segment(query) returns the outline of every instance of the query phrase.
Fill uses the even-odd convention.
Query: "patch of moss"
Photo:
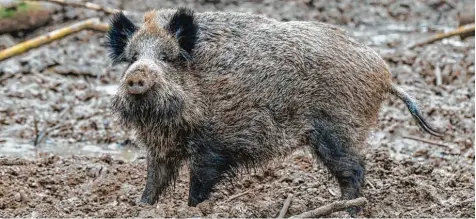
[[[0,19],[3,18],[9,18],[15,16],[16,13],[27,11],[30,7],[31,9],[32,5],[25,2],[22,2],[10,7],[0,7]]]

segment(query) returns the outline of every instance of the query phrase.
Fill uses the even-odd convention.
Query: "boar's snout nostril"
[[[126,82],[126,90],[131,94],[141,94],[147,91],[148,87],[148,85],[144,79],[140,78],[129,78]]]

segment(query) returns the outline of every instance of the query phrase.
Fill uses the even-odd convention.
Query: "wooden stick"
[[[62,128],[66,126],[68,126],[71,124],[57,124],[57,125],[50,128],[47,128],[38,135],[37,140],[36,139],[37,144],[40,144],[45,136],[49,135],[51,131],[55,131],[54,130]]]
[[[315,218],[327,215],[334,212],[341,211],[345,210],[351,207],[363,206],[367,204],[367,199],[363,197],[361,197],[356,199],[350,200],[337,201],[327,205],[323,206],[320,207],[310,211],[302,213],[296,216],[290,217],[293,218]]]
[[[284,216],[285,216],[287,212],[293,197],[293,195],[292,194],[288,194],[287,198],[284,203],[282,208],[277,218],[284,218]]]
[[[447,38],[454,36],[472,32],[475,32],[475,23],[470,23],[472,24],[467,24],[460,27],[454,30],[450,31],[446,33],[439,33],[435,35],[409,46],[407,47],[410,49],[414,48],[418,46],[422,46],[428,44]]]
[[[436,63],[435,69],[434,74],[435,72],[436,81],[436,85],[437,87],[441,86],[442,82],[441,67],[440,69],[439,63]]]
[[[441,143],[440,143],[433,141],[420,138],[412,136],[401,136],[404,138],[413,140],[422,142],[430,144],[444,147],[449,148],[451,148],[451,146]]]
[[[329,193],[334,196],[338,196],[337,195],[331,188],[328,188]]]
[[[249,189],[251,190],[248,190],[244,192],[240,193],[229,198],[227,201],[228,202],[232,200],[245,195],[251,192],[252,191],[254,191],[254,189]]]
[[[99,31],[107,31],[109,28],[109,24],[101,23],[98,18],[93,18],[86,20],[75,23],[71,25],[48,33],[26,41],[0,51],[0,61],[4,60],[11,57],[21,54],[32,49],[51,42],[80,31],[86,29],[91,29]]]
[[[41,1],[54,3],[59,4],[65,6],[79,7],[84,8],[100,11],[102,11],[109,14],[113,14],[121,11],[118,9],[110,8],[102,6],[101,5],[89,2],[73,2],[62,0],[33,0],[36,1]]]
[[[372,182],[371,184],[371,181],[367,179],[368,180],[365,180],[368,185],[369,183],[370,187],[373,187],[371,188],[375,190],[376,188],[373,184]]]
[[[39,132],[38,124],[39,122],[37,118],[36,113],[33,114],[34,130],[35,136],[33,144],[35,147],[39,144],[40,130]]]

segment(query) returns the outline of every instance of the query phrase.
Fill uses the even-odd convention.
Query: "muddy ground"
[[[189,217],[200,216],[233,217],[276,217],[289,193],[294,195],[287,217],[338,200],[340,193],[336,182],[320,163],[316,163],[306,151],[299,151],[284,160],[277,160],[268,167],[255,173],[244,174],[231,184],[227,182],[220,185],[210,200],[194,208],[187,207],[188,173],[184,171],[176,185],[161,198],[157,206],[137,206],[135,201],[140,195],[145,182],[145,166],[142,152],[135,146],[133,136],[116,124],[110,114],[109,104],[125,65],[111,66],[104,45],[104,32],[84,31],[0,63],[0,217],[69,217],[80,216],[103,217]],[[431,0],[408,0],[362,1],[344,0],[332,2],[322,0],[242,1],[224,0],[130,1],[96,0],[98,4],[135,11],[144,11],[155,7],[188,6],[198,11],[216,10],[261,13],[280,20],[317,20],[341,26],[358,39],[374,48],[388,63],[392,70],[394,82],[417,98],[430,121],[448,134],[443,138],[436,138],[422,132],[411,118],[404,104],[395,98],[388,98],[379,116],[380,122],[370,137],[366,156],[368,173],[364,193],[369,202],[364,211],[365,217],[475,217],[474,184],[474,139],[475,109],[474,36],[463,40],[455,37],[422,47],[407,50],[406,46],[435,32],[453,29],[458,25],[457,11],[463,6],[455,1]],[[100,12],[58,6],[56,12],[47,26],[34,31],[0,36],[0,49],[84,18],[99,17],[107,22],[108,16]],[[329,217],[347,217],[345,212],[336,212]],[[248,193],[237,198],[229,198],[244,192]]]

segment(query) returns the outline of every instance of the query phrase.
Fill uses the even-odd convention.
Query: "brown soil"
[[[136,205],[145,183],[145,166],[142,154],[134,144],[132,135],[114,122],[109,109],[110,100],[125,65],[111,66],[104,47],[104,33],[84,31],[0,63],[0,217],[192,217],[197,216],[220,217],[276,217],[289,193],[294,195],[287,217],[339,200],[340,193],[336,182],[321,164],[314,161],[306,151],[300,151],[255,173],[245,173],[233,181],[220,184],[210,200],[194,208],[187,207],[188,175],[185,167],[175,187],[162,196],[157,206]],[[379,118],[379,125],[371,135],[366,155],[368,173],[363,195],[370,201],[364,210],[364,217],[475,217],[474,187],[475,77],[474,70],[475,48],[474,37],[463,39],[455,37],[413,49],[406,49],[405,45],[427,36],[432,32],[447,30],[458,26],[457,11],[463,7],[461,2],[433,0],[407,1],[364,1],[344,0],[338,1],[308,0],[254,1],[219,0],[159,0],[123,1],[98,0],[93,2],[112,7],[141,12],[151,8],[185,5],[200,11],[216,10],[261,13],[280,20],[317,20],[338,25],[346,29],[359,40],[371,46],[386,60],[392,70],[394,82],[416,97],[421,104],[425,117],[448,134],[442,139],[429,136],[420,130],[402,102],[392,97],[385,102]],[[103,13],[81,9],[64,8],[55,12],[48,26],[29,32],[0,35],[0,48],[22,41],[81,19],[97,16],[108,19]],[[335,212],[328,217],[348,217],[346,212]],[[229,201],[233,196],[245,192],[249,193]]]
[[[2,217],[127,217],[194,217],[198,216],[241,217],[276,217],[289,193],[294,195],[287,216],[294,215],[337,200],[339,196],[339,191],[335,181],[321,165],[316,165],[312,158],[304,153],[299,153],[281,164],[273,166],[261,172],[240,177],[232,184],[226,183],[219,186],[211,199],[195,208],[187,206],[188,176],[185,170],[174,188],[162,197],[157,206],[139,206],[135,204],[142,191],[145,180],[145,166],[142,160],[130,163],[112,159],[106,156],[99,158],[82,157],[64,158],[53,156],[34,161],[11,158],[2,158],[0,205]],[[444,162],[433,162],[421,163],[410,160],[394,161],[387,152],[377,150],[368,156],[368,174],[364,195],[369,201],[369,205],[365,207],[364,217],[474,217],[474,172],[471,166],[456,169]],[[232,195],[239,194],[248,191],[252,192],[229,201]],[[338,212],[328,216],[335,217],[344,217],[346,213]]]

